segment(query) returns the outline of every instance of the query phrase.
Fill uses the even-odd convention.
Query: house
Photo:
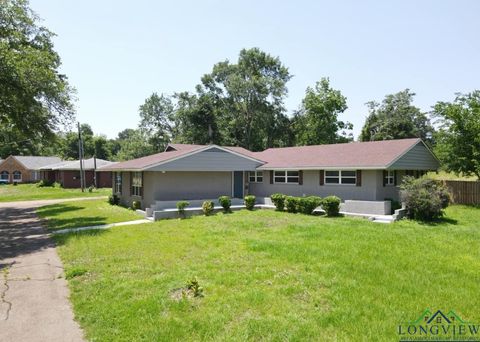
[[[41,175],[41,179],[51,182],[58,182],[65,188],[81,188],[80,171],[80,163],[78,159],[74,161],[64,161],[57,163],[44,166],[40,168]],[[112,187],[112,175],[111,171],[102,171],[102,168],[116,163],[96,158],[92,158],[83,160],[83,168],[85,171],[85,185],[88,187],[95,184],[96,180],[96,187]]]
[[[140,201],[143,209],[152,206],[158,201],[195,200],[216,198],[221,195],[229,195],[235,198],[242,198],[247,194],[253,194],[259,197],[267,197],[274,193],[281,193],[297,196],[317,195],[322,197],[330,195],[337,195],[343,200],[383,201],[387,199],[399,199],[399,185],[405,175],[419,176],[427,171],[439,169],[439,162],[427,146],[419,139],[403,139],[397,140],[279,148],[271,148],[261,152],[252,152],[240,147],[231,147],[208,145],[169,144],[164,152],[108,166],[104,169],[114,172],[113,192],[118,195],[122,203],[129,205],[134,201]]]
[[[43,166],[50,164],[61,162],[61,159],[57,157],[29,156],[10,156],[0,162],[0,182],[13,183],[15,182],[20,183],[36,182],[40,180],[40,173],[39,169]]]

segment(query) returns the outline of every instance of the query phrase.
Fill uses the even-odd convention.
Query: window
[[[20,171],[14,171],[13,174],[13,181],[18,181],[16,182],[20,181],[21,183],[22,179],[22,175]]]
[[[249,182],[252,183],[262,183],[263,181],[263,172],[261,171],[250,171],[249,174]]]
[[[32,171],[31,176],[31,180],[35,180],[33,181],[39,180],[40,176],[39,178],[39,171],[34,171],[36,170]]]
[[[134,172],[132,178],[132,195],[137,196],[142,196],[142,172]]]
[[[274,171],[274,183],[280,183],[295,184],[299,184],[299,171]]]
[[[116,172],[115,175],[115,180],[114,178],[115,186],[115,193],[121,193],[122,191],[122,176],[121,172]]]
[[[394,185],[395,183],[395,175],[394,171],[390,170],[387,170],[385,173],[385,179],[384,181],[385,185]]]
[[[356,185],[357,179],[357,173],[358,172],[354,171],[342,170],[344,171],[325,171],[325,184],[335,184],[352,185]]]
[[[0,174],[0,180],[7,181],[9,181],[9,172],[7,171],[2,171]]]

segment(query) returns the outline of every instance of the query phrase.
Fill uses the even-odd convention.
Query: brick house
[[[36,182],[40,180],[40,167],[54,163],[58,163],[62,160],[57,157],[29,156],[10,156],[0,162],[0,181],[3,183],[15,183],[13,182],[21,183]]]
[[[76,160],[74,161],[65,161],[54,164],[43,166],[45,167],[40,168],[41,174],[41,179],[60,183],[65,188],[81,188],[80,171],[80,162]],[[96,188],[111,187],[112,185],[112,171],[102,171],[102,168],[114,164],[114,162],[112,162],[96,158],[97,159],[92,158],[83,160],[83,168],[85,171],[85,185],[88,187],[94,184],[96,179]]]

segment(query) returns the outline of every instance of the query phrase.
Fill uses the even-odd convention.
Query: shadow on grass
[[[458,224],[458,220],[447,217],[443,217],[432,221],[417,221],[420,225],[429,226],[451,225],[456,225]]]
[[[85,227],[103,225],[107,224],[107,217],[97,216],[93,216],[91,217],[79,217],[60,219],[52,218],[48,219],[47,223],[48,227],[48,230],[53,231],[63,229]]]
[[[57,216],[64,213],[69,212],[85,209],[84,207],[75,206],[66,204],[53,204],[55,205],[50,205],[42,207],[37,210],[37,213],[43,217],[48,217]]]
[[[84,238],[93,238],[101,235],[111,233],[109,232],[111,231],[102,229],[103,230],[88,230],[76,232],[66,233],[68,234],[57,234],[53,235],[53,238],[57,246],[59,246],[67,244],[69,240],[73,239]]]

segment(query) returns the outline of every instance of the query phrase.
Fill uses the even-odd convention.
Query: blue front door
[[[234,176],[233,197],[236,198],[243,198],[243,171],[234,171]]]

